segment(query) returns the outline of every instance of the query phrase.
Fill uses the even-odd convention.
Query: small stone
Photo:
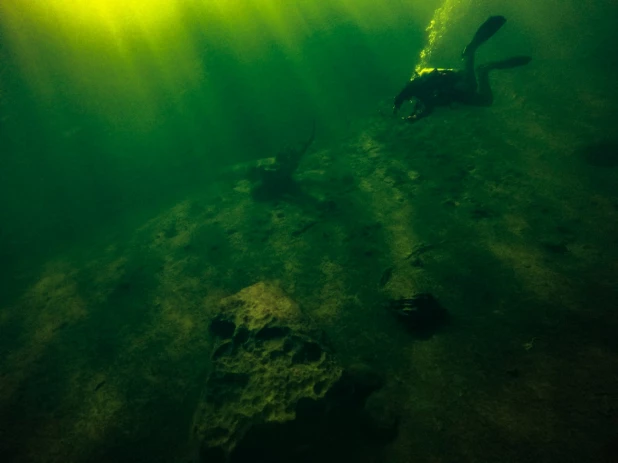
[[[428,293],[420,293],[409,298],[405,298],[389,301],[388,307],[406,327],[410,331],[422,337],[430,336],[439,328],[447,323],[449,319],[449,314],[440,304],[434,296]]]

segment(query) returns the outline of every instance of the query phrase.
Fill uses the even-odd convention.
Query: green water
[[[341,364],[365,363],[385,377],[383,393],[400,415],[399,434],[382,451],[379,462],[617,462],[618,384],[618,250],[618,159],[615,27],[618,10],[615,2],[540,2],[387,0],[383,1],[178,1],[171,10],[156,4],[148,14],[131,14],[116,0],[94,2],[100,9],[57,0],[36,7],[21,0],[5,0],[0,6],[0,457],[9,462],[187,461],[193,415],[211,367],[212,340],[208,327],[220,300],[260,281],[276,282],[329,337]],[[429,65],[457,67],[462,47],[489,14],[505,14],[507,26],[478,51],[478,63],[524,53],[534,57],[529,66],[492,73],[495,102],[490,108],[440,108],[413,126],[389,116],[393,97],[409,78],[424,48]],[[315,123],[315,139],[294,175],[298,194],[265,200],[254,197],[250,166],[307,140]],[[451,314],[452,323],[426,340],[411,336],[383,307],[384,300],[430,291]]]

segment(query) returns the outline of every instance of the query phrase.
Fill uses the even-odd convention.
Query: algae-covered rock
[[[193,430],[199,449],[199,461],[212,463],[221,462],[238,462],[333,461],[355,454],[367,437],[364,433],[372,429],[371,417],[363,409],[366,398],[381,385],[380,380],[369,371],[356,368],[345,371],[335,359],[322,334],[301,312],[298,306],[275,284],[259,283],[221,301],[219,312],[209,327],[217,339],[213,352],[213,367],[196,414]]]

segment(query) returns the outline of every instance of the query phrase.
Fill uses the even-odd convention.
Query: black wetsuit
[[[405,101],[414,99],[416,104],[415,109],[406,119],[411,122],[415,121],[430,114],[436,106],[445,106],[457,102],[469,105],[488,106],[493,103],[493,95],[489,81],[489,71],[496,69],[504,69],[523,65],[528,63],[531,58],[527,56],[518,56],[497,62],[485,64],[475,68],[475,52],[478,47],[497,32],[507,20],[501,16],[492,16],[478,29],[474,37],[462,54],[463,64],[463,69],[424,69],[420,72],[415,74],[412,78],[394,99],[394,113],[396,113]]]

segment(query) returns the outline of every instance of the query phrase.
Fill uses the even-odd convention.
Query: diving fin
[[[513,57],[503,60],[489,63],[479,66],[479,70],[485,70],[487,71],[497,69],[508,69],[526,65],[533,59],[529,56],[522,55]]]
[[[505,16],[492,16],[482,24],[476,32],[471,42],[467,45],[462,54],[464,56],[470,53],[474,53],[478,47],[490,38],[505,24],[506,20]]]

